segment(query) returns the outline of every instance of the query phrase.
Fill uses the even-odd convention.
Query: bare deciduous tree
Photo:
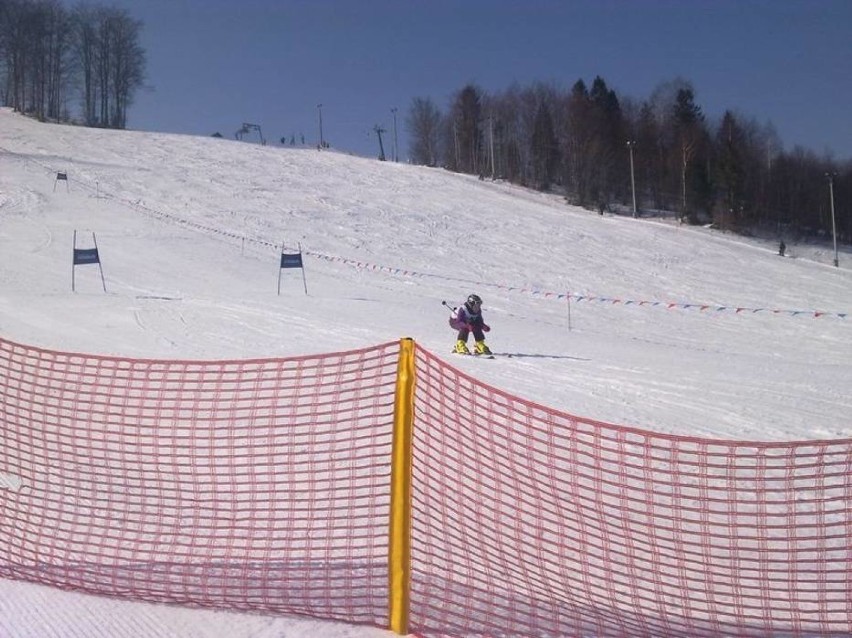
[[[58,0],[0,0],[0,75],[3,103],[42,119],[70,120],[68,100],[71,91],[79,85],[81,92],[80,102],[83,121],[88,124],[122,128],[126,126],[127,109],[144,78],[145,55],[138,41],[142,22],[132,19],[126,11],[113,8],[81,6],[69,13]]]
[[[436,166],[440,155],[439,143],[440,137],[441,113],[430,98],[413,98],[407,117],[406,124],[410,138],[410,154],[412,163],[430,166]]]

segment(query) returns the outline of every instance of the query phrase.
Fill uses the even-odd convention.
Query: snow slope
[[[447,359],[454,339],[440,301],[460,302],[470,291],[482,295],[492,350],[513,355],[488,361],[452,357],[451,362],[498,388],[581,416],[663,432],[733,439],[792,440],[852,437],[852,253],[840,254],[840,268],[833,268],[831,246],[788,245],[788,258],[777,257],[777,245],[651,219],[604,216],[566,205],[561,198],[448,172],[312,150],[265,147],[220,139],[82,128],[37,123],[3,108],[0,112],[0,337],[52,349],[152,358],[208,359],[290,355],[348,350],[406,336]],[[0,582],[0,636],[51,636],[33,627],[47,625],[59,636],[371,636],[388,635],[380,630],[295,620],[156,607],[61,593],[20,583]],[[105,277],[106,294],[96,266],[77,266],[71,291],[71,251],[75,229],[78,247],[91,247],[94,231]],[[282,243],[286,252],[305,251],[306,296],[299,270],[281,270],[281,295],[276,294]],[[108,607],[128,622],[107,629],[98,624]],[[67,172],[68,182],[56,181],[57,172]]]

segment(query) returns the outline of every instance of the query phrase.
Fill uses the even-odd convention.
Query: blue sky
[[[232,136],[244,121],[259,124],[267,141],[304,134],[307,143],[315,144],[319,135],[318,104],[322,103],[323,137],[338,149],[374,156],[379,152],[374,126],[382,125],[387,156],[393,151],[393,107],[397,107],[398,154],[405,159],[408,146],[404,120],[413,97],[430,97],[443,111],[454,93],[470,82],[491,93],[543,81],[567,89],[580,77],[589,83],[599,74],[620,95],[645,100],[658,84],[680,76],[693,82],[698,103],[709,118],[719,117],[726,108],[774,125],[788,150],[797,145],[844,160],[852,157],[852,0],[689,1],[549,0],[104,0],[104,4],[122,7],[144,22],[142,43],[148,55],[147,88],[139,93],[129,113],[130,129]]]

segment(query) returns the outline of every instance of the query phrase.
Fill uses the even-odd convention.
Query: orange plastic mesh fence
[[[302,615],[384,626],[387,615],[389,486],[395,380],[399,344],[390,343],[351,352],[284,359],[209,362],[136,360],[47,351],[0,341],[0,576],[134,599]],[[484,385],[417,347],[413,448],[410,630],[424,636],[590,636],[849,635],[852,620],[852,440],[754,444],[669,436],[590,421],[538,406]]]
[[[676,437],[594,422],[538,406],[480,383],[418,349],[415,406],[412,535],[411,630],[423,636],[659,636],[850,635],[852,623],[852,440],[757,444]]]
[[[136,360],[47,351],[0,341],[0,577],[24,579],[80,591],[180,604],[297,614],[382,626],[387,612],[387,529],[394,386],[399,347],[395,342],[352,352],[295,358],[212,362]]]

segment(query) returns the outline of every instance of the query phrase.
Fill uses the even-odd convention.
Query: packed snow
[[[657,217],[603,215],[567,205],[562,197],[437,169],[364,159],[330,151],[273,147],[212,138],[94,129],[39,123],[5,109],[0,110],[0,338],[49,349],[144,358],[197,359],[276,357],[347,350],[407,337],[488,384],[542,404],[589,418],[662,432],[730,439],[777,441],[852,438],[852,252],[842,246],[837,269],[831,243],[799,245],[786,237],[787,257],[778,256],[778,239],[748,239]],[[268,638],[273,636],[386,637],[390,632],[301,618],[280,618],[143,604],[82,595],[23,583],[0,581],[0,635],[18,638],[57,636]],[[455,340],[443,299],[456,306],[472,291],[482,296],[494,361],[449,354]],[[76,230],[76,248],[98,248],[103,278],[97,264],[80,265],[71,270]],[[303,253],[305,270],[279,269],[281,253]]]

